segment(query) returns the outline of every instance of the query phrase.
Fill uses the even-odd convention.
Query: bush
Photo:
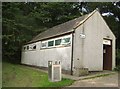
[[[120,66],[120,49],[117,49],[116,60],[116,65],[119,66]]]
[[[120,71],[120,49],[117,49],[116,58],[116,68],[113,70],[117,71]]]
[[[120,66],[117,66],[113,69],[116,71],[120,71]]]

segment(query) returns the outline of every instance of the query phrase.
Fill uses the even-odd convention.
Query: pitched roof
[[[74,31],[74,28],[78,27],[81,23],[84,19],[85,21],[85,18],[89,17],[96,11],[94,11],[90,14],[84,15],[78,18],[76,18],[67,22],[61,24],[48,29],[48,30],[45,31],[39,34],[26,44],[36,42],[42,40],[57,36],[58,36],[69,33]]]

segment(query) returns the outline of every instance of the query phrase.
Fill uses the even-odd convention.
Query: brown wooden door
[[[103,70],[112,70],[112,46],[110,45],[103,45]]]

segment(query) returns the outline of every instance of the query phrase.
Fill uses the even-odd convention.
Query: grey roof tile
[[[45,31],[39,34],[30,41],[27,43],[32,43],[38,41],[50,38],[56,36],[62,35],[70,32],[73,32],[75,30],[73,28],[76,26],[89,15],[87,14],[88,15],[84,15],[78,18],[76,18],[74,19],[61,24],[48,29],[48,30]]]

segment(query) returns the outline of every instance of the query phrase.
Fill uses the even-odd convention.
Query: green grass
[[[37,70],[32,69],[32,68],[21,65],[17,65],[9,63],[3,63],[2,78],[2,86],[5,87],[61,87],[70,85],[75,81],[68,79],[64,79],[63,77],[62,81],[58,82],[49,82],[48,78],[48,74]]]

